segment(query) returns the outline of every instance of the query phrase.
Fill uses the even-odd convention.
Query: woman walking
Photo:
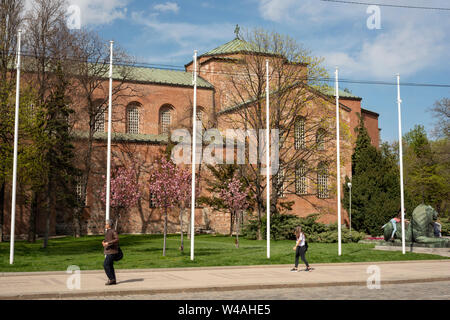
[[[305,271],[309,271],[313,270],[310,268],[305,256],[307,249],[306,238],[302,230],[301,226],[298,226],[295,231],[296,237],[296,245],[292,249],[296,251],[295,260],[295,267],[290,271],[293,272],[298,272],[299,256],[304,263],[305,263],[306,267]]]

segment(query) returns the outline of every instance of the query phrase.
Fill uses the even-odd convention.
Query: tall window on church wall
[[[137,106],[133,105],[127,107],[127,133],[132,134],[139,134],[139,110]]]
[[[172,110],[170,107],[166,106],[167,107],[163,107],[160,111],[160,133],[163,134],[168,133],[170,128],[172,117]]]

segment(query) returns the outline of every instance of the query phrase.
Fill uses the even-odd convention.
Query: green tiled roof
[[[311,86],[315,89],[319,91],[323,94],[325,95],[334,97],[335,95],[335,88],[328,86],[320,86],[322,87],[316,86]],[[362,98],[357,96],[342,90],[339,90],[339,97],[346,98],[360,99]]]
[[[130,68],[130,74],[128,78],[132,81],[157,83],[172,85],[193,86],[192,80],[193,78],[192,73],[183,71],[163,69],[152,68],[142,67],[136,67],[114,66],[113,69],[113,78],[120,79],[121,77],[120,75],[123,68]],[[197,86],[200,88],[207,88],[211,89],[214,88],[212,84],[200,77],[198,77]]]
[[[156,135],[152,134],[139,134],[117,133],[112,132],[111,137],[112,141],[140,142],[153,143],[167,143],[169,137],[165,134]],[[72,134],[75,138],[84,139],[88,138],[88,131],[73,131]],[[95,140],[107,140],[107,132],[97,132],[93,134]]]
[[[181,71],[179,70],[162,69],[146,67],[129,66],[119,65],[113,65],[113,79],[119,80],[123,78],[123,74],[128,74],[126,79],[130,81],[145,82],[163,84],[185,86],[194,87],[192,82],[193,78],[192,72]],[[91,69],[89,71],[105,78],[109,78],[109,65],[103,65],[95,72],[93,64],[89,64]],[[214,87],[211,83],[200,77],[198,77],[197,86],[200,88],[204,88],[213,89]],[[25,70],[33,70],[33,65],[26,64],[27,60],[25,58],[23,63],[26,67]],[[98,70],[104,70],[104,74],[100,75]]]
[[[201,55],[202,56],[208,56],[215,55],[228,54],[244,52],[253,52],[265,54],[273,54],[262,49],[254,46],[250,43],[245,41],[238,38],[235,39],[224,44],[216,48]]]
[[[233,112],[240,109],[241,108],[256,101],[258,99],[254,98],[251,98],[251,99],[233,106],[226,107],[219,111],[218,114],[219,115],[230,112]],[[334,97],[335,95],[334,88],[327,86],[309,86],[312,88],[320,92],[325,95],[330,97]],[[348,98],[361,99],[360,97],[356,96],[344,91],[340,90],[339,91],[339,96],[344,98]],[[271,97],[273,94],[277,94],[277,90],[269,92]],[[261,95],[261,99],[265,98],[265,94]],[[293,88],[295,85],[294,83]]]

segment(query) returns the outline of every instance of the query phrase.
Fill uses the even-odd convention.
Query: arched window
[[[173,107],[169,105],[165,105],[161,107],[159,115],[160,133],[162,134],[169,133],[169,131],[172,121],[173,111]]]
[[[95,120],[94,128],[94,132],[105,132],[105,113],[103,112],[99,112],[96,117]]]
[[[299,116],[296,118],[295,125],[294,139],[295,141],[295,149],[297,150],[305,148],[306,144],[305,122],[305,117]]]
[[[328,165],[324,162],[320,162],[317,169],[317,194],[318,198],[324,199],[329,197],[328,182]]]
[[[134,105],[128,105],[126,114],[127,112],[126,132],[130,134],[139,134],[139,109],[137,104],[132,104]]]
[[[316,139],[317,149],[320,150],[325,150],[325,142],[326,130],[322,128],[319,128],[316,133]]]
[[[307,194],[307,179],[306,175],[307,169],[306,162],[304,161],[299,161],[296,166],[295,177],[295,184],[296,194],[299,195],[303,195]]]

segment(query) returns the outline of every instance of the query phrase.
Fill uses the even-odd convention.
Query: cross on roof
[[[234,33],[236,34],[236,39],[239,39],[239,34],[240,28],[237,23],[236,26]]]

